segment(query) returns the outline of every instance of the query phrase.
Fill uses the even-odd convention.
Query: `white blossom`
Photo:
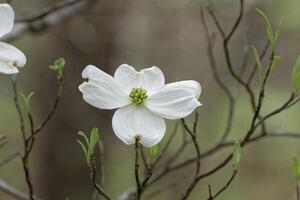
[[[194,109],[201,105],[198,99],[201,92],[201,87],[198,82],[190,80],[186,81],[182,81],[166,84],[164,76],[161,70],[157,67],[146,68],[138,72],[132,67],[126,64],[122,64],[116,71],[113,77],[92,65],[87,66],[82,73],[82,77],[89,80],[80,85],[79,88],[83,95],[83,99],[91,105],[100,109],[117,109],[113,117],[112,122],[113,130],[118,138],[128,145],[135,143],[136,138],[140,138],[140,143],[146,147],[150,147],[160,142],[164,135],[166,130],[166,125],[163,118],[170,119],[180,119],[185,117],[192,113]]]
[[[0,73],[7,74],[12,74],[17,73],[19,72],[17,68],[18,67],[23,67],[26,63],[26,58],[24,54],[19,50],[13,46],[7,43],[3,42],[0,41],[0,69]],[[14,23],[14,12],[12,8],[9,4],[0,4],[0,40],[3,36],[12,31]]]

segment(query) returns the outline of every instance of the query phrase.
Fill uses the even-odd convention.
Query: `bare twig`
[[[134,167],[135,175],[136,184],[137,198],[136,197],[137,200],[141,199],[141,194],[142,196],[141,189],[141,185],[139,175],[139,149],[140,145],[139,142],[139,138],[137,137],[135,141],[135,165]]]
[[[97,171],[96,164],[95,156],[93,154],[93,158],[91,160],[91,164],[89,166],[90,173],[92,184],[94,188],[98,193],[100,195],[106,199],[106,200],[110,200],[111,199],[97,183],[96,179],[97,175]]]
[[[174,129],[173,129],[171,134],[169,138],[168,139],[166,144],[159,154],[155,160],[153,165],[155,165],[162,159],[170,145],[177,132],[179,124],[180,123],[176,122]]]
[[[1,167],[5,165],[11,161],[12,160],[20,156],[20,153],[18,152],[14,152],[16,153],[13,153],[5,158],[1,160],[0,161],[0,167]]]
[[[234,170],[231,176],[224,186],[214,195],[212,195],[211,187],[209,187],[210,189],[209,193],[209,197],[208,200],[213,200],[215,199],[220,195],[228,188],[235,178],[237,174],[238,171],[236,170]]]
[[[223,133],[221,138],[220,141],[221,142],[225,141],[232,127],[233,118],[235,105],[235,99],[233,95],[230,90],[222,80],[218,71],[213,49],[215,39],[210,37],[210,35],[206,21],[204,16],[204,12],[202,7],[200,7],[200,17],[202,24],[204,28],[206,38],[208,42],[207,52],[212,72],[213,72],[213,76],[217,84],[220,88],[225,94],[228,100],[228,114],[227,119],[226,126]],[[220,24],[219,23],[213,12],[209,10],[211,13],[215,18],[217,24]],[[223,31],[222,28],[219,28],[222,35]]]
[[[194,145],[197,156],[196,169],[194,178],[191,183],[188,187],[186,191],[183,195],[181,199],[185,200],[186,199],[187,199],[191,192],[193,190],[197,183],[197,178],[200,172],[201,162],[201,158],[200,160],[201,155],[200,148],[199,144],[197,140],[197,136],[196,131],[197,125],[194,125],[193,132],[188,128],[187,124],[186,124],[184,119],[181,120],[184,127],[187,131],[191,137]]]
[[[2,41],[10,41],[15,39],[27,32],[35,33],[42,32],[55,25],[76,14],[80,11],[88,7],[98,0],[65,0],[42,10],[32,14],[32,15],[17,19],[17,23],[16,23],[12,32],[6,36],[2,38]]]

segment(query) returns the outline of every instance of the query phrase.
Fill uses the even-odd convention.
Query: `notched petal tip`
[[[94,71],[95,73],[95,70],[99,70],[96,66],[92,65],[87,65],[82,72],[82,78],[86,79],[90,77],[91,73],[92,75]]]

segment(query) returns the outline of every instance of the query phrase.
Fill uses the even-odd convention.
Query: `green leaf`
[[[95,146],[96,146],[98,142],[100,137],[99,134],[98,128],[93,128],[90,135],[90,140],[89,144],[90,144],[88,149],[88,153],[87,153],[89,160],[89,164],[90,162],[90,160],[93,155],[95,151]]]
[[[157,144],[153,146],[150,148],[150,155],[153,159],[156,158],[156,157],[158,153],[160,148],[159,144]]]
[[[27,96],[23,93],[21,92],[19,93],[22,99],[24,104],[27,111],[28,113],[30,110],[30,105],[31,99],[34,94],[34,92],[32,92],[28,95]]]
[[[84,132],[80,131],[79,130],[78,134],[83,137],[85,141],[87,146],[89,146],[90,145],[88,137],[86,136]]]
[[[258,72],[260,80],[262,81],[264,77],[264,72],[261,61],[258,54],[257,49],[253,46],[250,47],[252,48],[254,55],[255,59]]]
[[[296,90],[300,89],[300,56],[298,56],[295,64],[293,68],[292,76],[292,80],[294,87]]]
[[[267,37],[271,43],[273,47],[274,39],[274,38],[272,26],[269,19],[263,11],[257,8],[256,7],[256,11],[264,18],[266,25],[266,31]]]
[[[276,65],[278,62],[283,60],[283,57],[278,55],[275,55],[272,62],[271,66],[272,70]]]
[[[290,8],[282,17],[278,26],[275,33],[274,38],[273,45],[273,49],[275,49],[277,45],[279,36],[281,29],[282,26],[286,18],[294,9],[295,8]]]
[[[236,170],[237,170],[239,166],[241,160],[242,152],[242,148],[240,144],[240,142],[239,144],[238,142],[234,144],[233,152],[232,165],[235,171]]]
[[[300,181],[300,160],[296,157],[294,157],[293,168],[293,174],[297,181]]]
[[[84,145],[80,140],[77,140],[77,141],[80,145],[85,156],[86,161],[88,162],[88,159],[86,147]]]

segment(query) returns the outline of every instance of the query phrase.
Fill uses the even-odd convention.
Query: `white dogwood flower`
[[[142,70],[138,72],[132,67],[126,64],[122,64],[116,71],[113,77],[92,65],[87,66],[82,73],[82,77],[89,80],[80,85],[79,88],[83,95],[83,99],[92,106],[102,109],[114,109],[118,108],[113,117],[112,122],[113,130],[118,138],[128,145],[135,143],[136,138],[139,138],[139,142],[146,147],[151,147],[161,141],[166,131],[166,125],[163,118],[170,119],[178,119],[183,118],[192,113],[194,109],[201,105],[198,99],[201,92],[201,87],[199,83],[195,81],[182,81],[166,84],[164,76],[161,70],[157,67],[153,67]]]
[[[0,42],[0,73],[9,74],[19,73],[17,67],[23,67],[26,63],[26,58],[24,54],[19,50],[13,46],[9,44],[4,42]],[[9,4],[0,4],[0,38],[9,33],[12,31],[14,23],[14,12],[12,8]]]

